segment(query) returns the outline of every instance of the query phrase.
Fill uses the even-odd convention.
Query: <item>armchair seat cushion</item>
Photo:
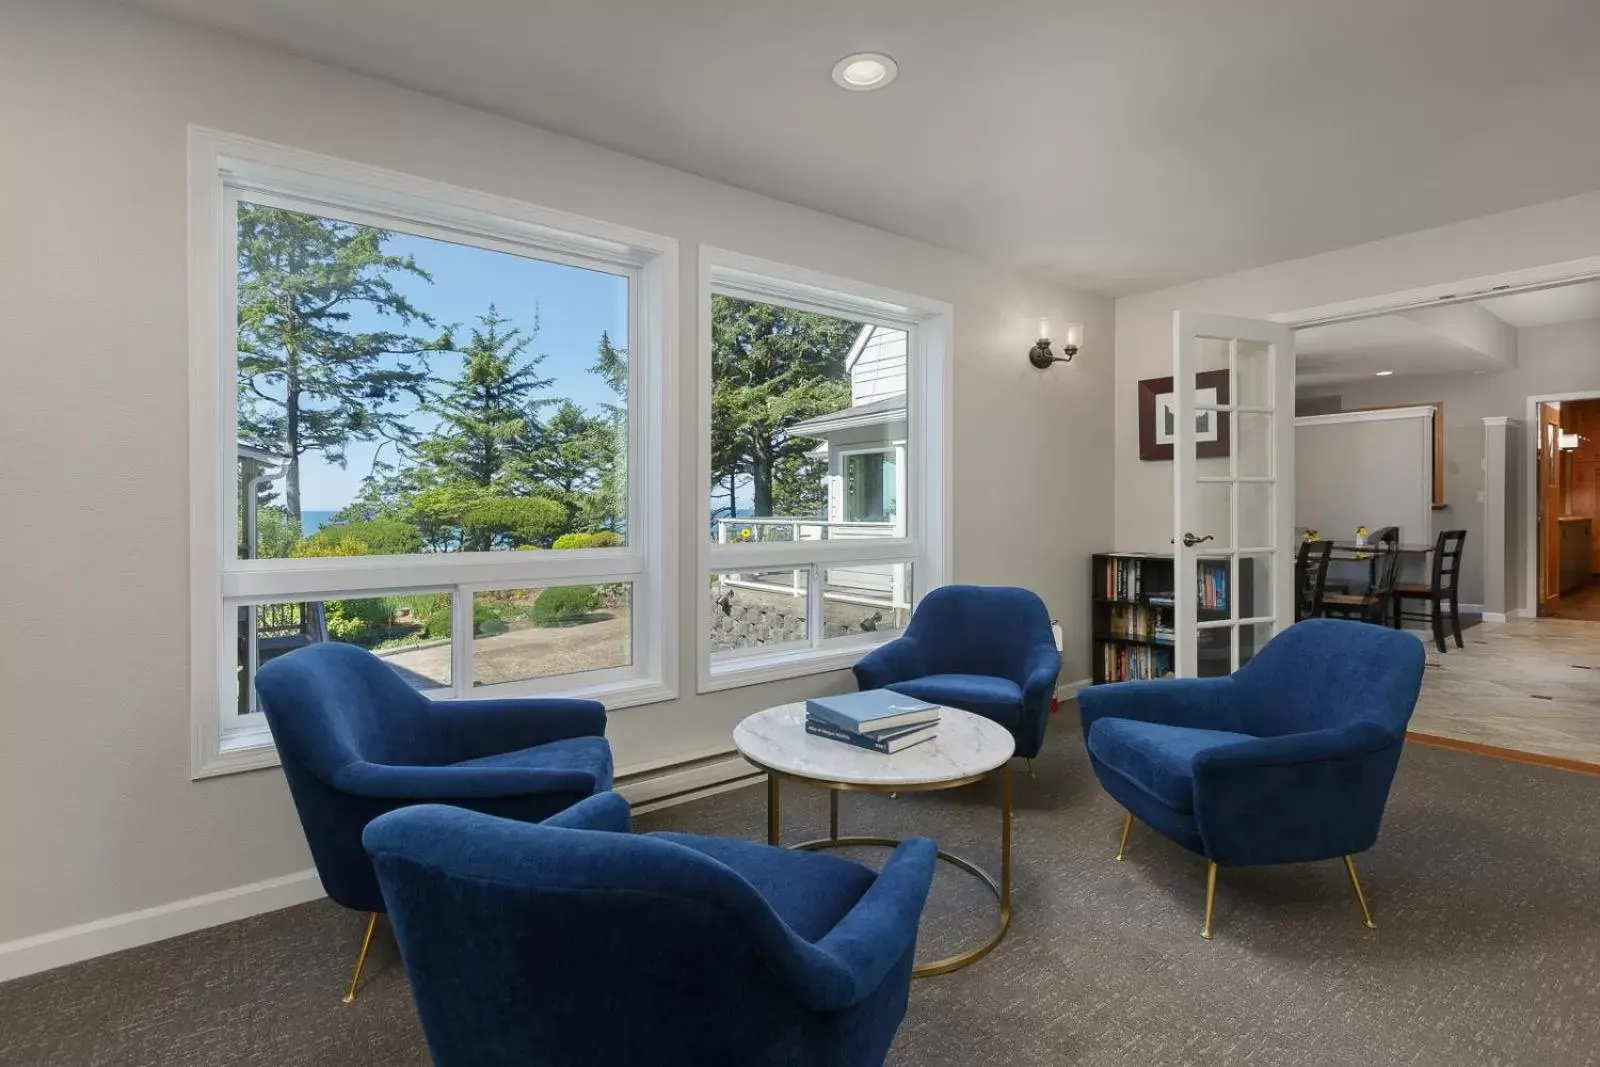
[[[1186,813],[1194,810],[1194,759],[1201,752],[1215,747],[1255,739],[1250,735],[1234,732],[1172,726],[1124,718],[1103,718],[1094,722],[1088,731],[1087,746],[1092,756],[1137,787],[1176,812]]]
[[[1021,722],[1023,695],[1021,687],[1009,679],[990,675],[946,673],[929,675],[911,680],[899,681],[886,687],[890,690],[928,702],[956,708],[980,715],[1008,728],[1016,728]]]
[[[681,833],[661,832],[647,835],[690,848],[725,865],[749,883],[795,933],[813,944],[829,932],[856,904],[878,876],[870,869],[853,861],[816,852],[777,847],[761,843]]]
[[[613,769],[611,749],[605,738],[585,736],[557,740],[529,748],[457,762],[454,767],[476,767],[563,770],[576,770],[593,774],[595,781],[594,792],[603,792],[611,789]]]

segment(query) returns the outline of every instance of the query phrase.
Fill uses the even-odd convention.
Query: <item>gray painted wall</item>
[[[1462,600],[1471,603],[1483,603],[1483,503],[1479,495],[1484,489],[1484,416],[1505,416],[1524,421],[1527,396],[1600,389],[1600,319],[1518,330],[1516,366],[1502,372],[1407,378],[1399,376],[1339,386],[1338,390],[1344,410],[1364,407],[1441,402],[1445,404],[1445,509],[1435,512],[1434,529],[1459,528],[1469,531],[1463,562]],[[1525,515],[1522,486],[1527,476],[1527,437],[1519,435],[1508,478],[1509,549],[1514,553],[1512,571],[1518,584],[1509,589],[1512,606],[1520,606]]]

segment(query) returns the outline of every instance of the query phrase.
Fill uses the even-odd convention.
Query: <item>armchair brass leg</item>
[[[342,1002],[349,1005],[355,1001],[358,986],[378,920],[378,913],[374,912],[370,914],[349,988]]]
[[[1343,859],[1352,886],[1354,890],[1361,909],[1365,926],[1369,929],[1377,929],[1373,921],[1351,856],[1347,855]]]
[[[1034,779],[1035,775],[1033,761],[1030,757],[1025,759],[1029,777]]]
[[[1126,844],[1128,840],[1133,820],[1132,813],[1127,813],[1125,819],[1120,842],[1119,847],[1115,856],[1115,860],[1119,862],[1123,861]]]
[[[1204,924],[1201,936],[1208,941],[1212,939],[1212,917],[1218,864],[1211,862],[1208,868]]]

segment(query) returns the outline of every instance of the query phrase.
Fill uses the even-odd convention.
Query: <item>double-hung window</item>
[[[317,642],[344,642],[370,650],[411,687],[431,697],[594,694],[613,706],[670,697],[674,654],[667,622],[675,589],[666,567],[672,473],[665,465],[674,243],[497,198],[197,129],[191,134],[192,248],[194,773],[198,776],[270,763],[274,758],[255,694],[253,676],[269,660]]]
[[[699,689],[706,691],[843,667],[903,629],[919,594],[943,582],[948,565],[948,425],[951,312],[948,305],[715,250],[701,249],[701,484],[706,486],[696,598],[699,612]]]

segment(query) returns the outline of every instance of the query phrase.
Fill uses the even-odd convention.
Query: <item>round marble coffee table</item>
[[[848,790],[890,794],[951,789],[973,784],[999,770],[1002,780],[1001,870],[999,881],[970,860],[939,850],[939,858],[979,878],[993,892],[999,903],[998,927],[984,943],[948,958],[915,965],[915,978],[946,973],[975,962],[998,944],[1009,928],[1010,914],[1012,788],[1010,765],[1015,743],[1008,731],[989,720],[958,709],[943,707],[935,738],[889,756],[805,733],[805,704],[793,702],[747,716],[734,730],[733,742],[747,761],[768,772],[768,842],[780,845],[780,781],[785,778],[830,790],[830,836],[792,846],[810,850],[852,846],[895,846],[901,842],[891,838],[839,836],[839,793]]]

